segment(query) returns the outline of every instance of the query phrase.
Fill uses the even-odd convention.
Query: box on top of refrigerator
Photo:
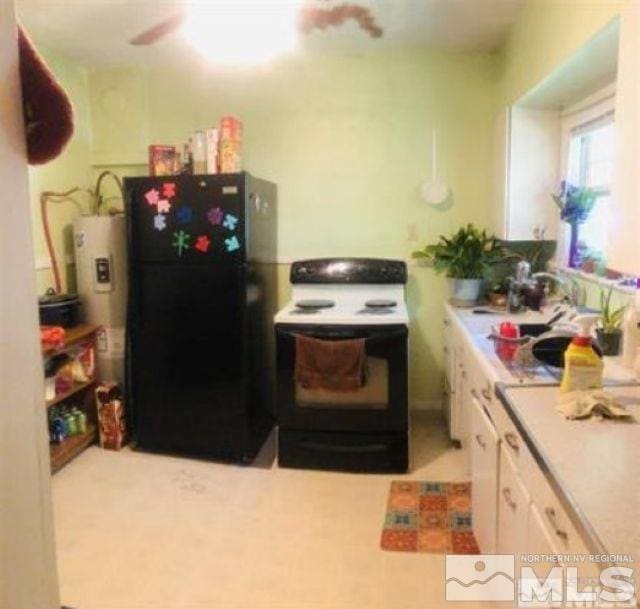
[[[220,173],[236,173],[242,171],[242,160],[241,151],[242,147],[243,125],[236,117],[226,116],[221,119],[219,136],[220,140],[219,145],[219,165]]]

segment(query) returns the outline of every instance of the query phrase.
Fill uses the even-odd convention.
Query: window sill
[[[612,288],[621,293],[629,295],[635,295],[637,291],[637,288],[627,285],[620,285],[620,280],[614,280],[599,276],[594,273],[588,273],[579,269],[577,269],[566,267],[557,267],[558,273],[599,285],[600,287],[607,288]]]

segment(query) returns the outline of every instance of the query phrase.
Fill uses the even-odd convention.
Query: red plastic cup
[[[518,347],[517,343],[498,339],[496,347],[496,352],[499,358],[505,361],[512,361],[514,357]],[[501,338],[511,339],[515,339],[519,338],[519,330],[517,326],[510,322],[502,322],[499,327],[499,334]]]

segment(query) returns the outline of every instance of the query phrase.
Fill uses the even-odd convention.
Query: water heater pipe
[[[104,178],[108,176],[112,177],[118,186],[122,200],[124,200],[123,186],[119,177],[111,171],[107,170],[101,173],[97,179],[95,191],[79,187],[75,187],[65,192],[60,193],[49,191],[42,192],[40,196],[41,214],[44,234],[48,252],[51,262],[54,279],[56,293],[60,293],[62,289],[59,267],[52,238],[51,236],[48,215],[48,202],[52,200],[57,203],[69,200],[73,202],[82,214],[82,209],[78,203],[70,197],[77,192],[88,193],[94,201],[92,212],[99,216],[103,202],[103,198],[101,194],[101,184]],[[109,209],[110,214],[122,213],[121,211],[114,209]]]
[[[51,235],[48,216],[48,202],[52,200],[57,203],[70,200],[82,211],[80,205],[70,197],[74,194],[80,192],[84,192],[89,193],[93,198],[95,195],[91,190],[75,187],[65,192],[59,193],[49,191],[45,191],[40,194],[40,199],[41,215],[44,235],[48,252],[51,262],[56,293],[61,293],[62,288],[59,268],[54,245]]]

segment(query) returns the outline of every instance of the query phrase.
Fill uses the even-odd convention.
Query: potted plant
[[[580,264],[579,260],[578,243],[578,238],[579,226],[586,221],[597,200],[598,195],[595,190],[585,187],[580,187],[574,186],[562,180],[560,192],[551,196],[560,210],[560,215],[562,220],[569,224],[570,228],[569,263],[569,267],[574,268],[578,268]]]
[[[600,267],[603,262],[603,257],[601,253],[597,250],[591,248],[587,248],[584,254],[582,255],[581,264],[582,271],[587,273],[594,274]]]
[[[506,309],[508,290],[508,284],[506,280],[494,282],[489,289],[488,297],[490,304],[493,308],[500,309]]]
[[[621,326],[626,305],[614,310],[611,306],[611,298],[613,290],[611,287],[607,294],[602,289],[600,293],[600,316],[601,314],[600,326],[596,330],[598,343],[602,349],[603,355],[614,356],[620,354],[620,349],[622,334]]]
[[[471,224],[458,230],[455,234],[448,238],[441,235],[438,242],[413,253],[413,258],[425,260],[432,264],[437,273],[445,273],[450,280],[451,301],[454,305],[463,306],[471,306],[476,303],[481,294],[484,279],[490,266],[503,258],[502,248],[498,246],[496,238],[487,234],[487,230],[481,230]]]

